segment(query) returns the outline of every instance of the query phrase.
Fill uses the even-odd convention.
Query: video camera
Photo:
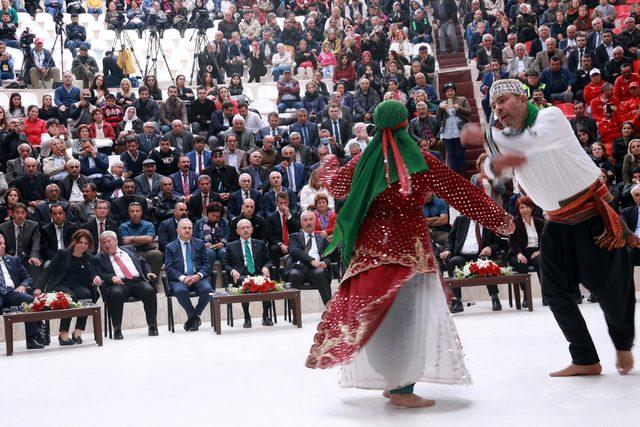
[[[205,9],[198,9],[194,18],[194,20],[196,28],[203,31],[207,29],[207,25],[209,20],[209,14],[207,10]]]
[[[25,55],[29,53],[31,48],[31,46],[34,42],[35,38],[35,34],[31,33],[29,27],[27,27],[22,34],[19,41],[21,47],[25,53]]]

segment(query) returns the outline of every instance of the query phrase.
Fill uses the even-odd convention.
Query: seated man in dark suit
[[[102,175],[108,173],[109,161],[107,155],[98,152],[94,141],[89,139],[82,141],[82,151],[84,155],[79,158],[80,164],[80,173],[90,179],[93,180],[99,179]]]
[[[103,282],[101,292],[103,297],[109,305],[109,312],[114,326],[114,339],[119,340],[123,339],[121,328],[124,304],[130,296],[143,301],[149,336],[157,336],[158,332],[156,319],[157,309],[156,291],[150,283],[157,278],[150,270],[149,264],[137,254],[135,248],[128,246],[119,247],[117,234],[112,231],[104,231],[99,238],[102,250],[96,257],[98,272]]]
[[[28,157],[24,161],[24,175],[16,179],[13,184],[20,192],[23,202],[32,208],[43,202],[45,199],[46,186],[50,183],[49,177],[45,174],[38,172],[38,162],[33,158]]]
[[[0,310],[12,307],[19,306],[23,303],[29,304],[33,302],[34,298],[26,292],[31,291],[32,281],[27,271],[18,258],[11,256],[5,254],[5,238],[0,234]],[[39,322],[26,322],[25,327],[26,333],[27,349],[41,349],[45,346],[38,341],[40,326]]]
[[[155,127],[153,122],[145,122],[143,126],[143,132],[135,136],[139,146],[139,150],[143,151],[148,156],[154,148],[158,147],[159,145],[160,136],[155,133]]]
[[[230,195],[228,206],[228,216],[230,220],[232,220],[241,213],[242,205],[245,199],[249,198],[252,199],[259,205],[260,193],[252,188],[252,176],[248,173],[242,173],[238,179],[240,189]],[[252,155],[256,153],[255,151]]]
[[[111,164],[110,173],[105,173],[99,180],[95,180],[101,193],[101,198],[109,201],[113,201],[122,196],[122,187],[124,183],[124,179],[131,178],[131,172],[125,172],[124,162],[120,160],[116,160]]]
[[[291,146],[287,146],[282,149],[282,162],[275,167],[275,171],[280,172],[283,178],[283,186],[284,186],[292,190],[296,194],[300,192],[307,180],[307,174],[305,165],[296,161],[294,148]]]
[[[303,144],[312,148],[317,148],[320,143],[320,138],[318,133],[317,124],[308,121],[309,116],[307,109],[299,109],[296,117],[297,121],[289,127],[289,132],[297,132],[302,136]]]
[[[184,202],[185,198],[174,193],[173,190],[173,180],[168,177],[163,177],[160,181],[160,192],[157,196],[153,198],[152,202],[155,218],[160,222],[165,220],[171,217],[176,204],[180,202]]]
[[[258,240],[266,241],[268,236],[268,227],[265,219],[256,213],[256,203],[252,198],[248,198],[243,201],[240,215],[237,216],[229,223],[230,231],[229,241],[233,241],[239,239],[239,236],[236,231],[238,222],[243,219],[249,220],[253,228],[252,236]]]
[[[152,159],[147,159],[143,161],[143,173],[134,178],[136,185],[136,195],[145,197],[150,200],[154,198],[160,191],[160,180],[165,177],[156,172],[156,162]]]
[[[287,194],[289,198],[289,205],[292,211],[297,210],[297,199],[295,193],[290,189],[283,186],[283,179],[281,173],[277,171],[272,171],[269,176],[270,184],[271,189],[262,195],[260,199],[260,214],[263,218],[267,218],[271,214],[276,211],[276,195],[281,192],[283,192]]]
[[[112,203],[112,216],[116,221],[125,222],[129,220],[129,205],[135,201],[141,205],[143,213],[143,218],[146,220],[150,220],[152,216],[152,212],[149,208],[147,199],[141,196],[135,196],[136,185],[134,180],[129,178],[124,180],[122,187],[122,196],[116,199]]]
[[[57,183],[61,191],[61,197],[73,204],[82,202],[83,198],[82,189],[84,185],[90,182],[88,178],[80,173],[80,162],[75,159],[70,159],[66,165],[66,169],[69,174]]]
[[[269,268],[271,264],[267,247],[263,241],[252,238],[253,227],[247,219],[238,220],[236,232],[241,238],[230,243],[227,247],[223,264],[225,270],[230,276],[232,281],[235,286],[240,286],[247,276],[263,276],[270,277]],[[273,322],[269,317],[270,302],[264,300],[263,305],[262,325],[267,326],[273,326]],[[249,303],[242,303],[244,314],[244,328],[251,328],[252,326],[249,310]]]
[[[229,166],[224,164],[224,154],[222,148],[217,148],[212,150],[212,166],[204,170],[203,174],[208,175],[211,179],[211,187],[213,191],[219,194],[224,204],[228,202],[229,195],[238,189],[238,175],[235,167]]]
[[[50,212],[51,222],[41,228],[41,255],[46,267],[59,250],[66,249],[71,242],[71,237],[77,228],[77,224],[68,221],[65,210],[62,205],[54,204],[49,208]]]
[[[330,283],[331,281],[330,258],[322,256],[329,243],[326,237],[314,233],[316,217],[314,212],[307,210],[302,213],[300,218],[302,231],[290,234],[289,241],[288,256],[285,267],[285,276],[287,281],[290,281],[293,287],[298,288],[306,282],[308,282],[318,287],[319,292],[325,306],[331,298],[331,290]]]
[[[179,171],[169,176],[173,182],[173,192],[179,196],[183,196],[188,199],[197,189],[197,173],[190,171],[190,162],[189,157],[185,155],[180,155],[178,162]]]
[[[188,203],[187,203],[190,219],[194,222],[203,217],[207,206],[212,202],[223,202],[217,192],[211,191],[211,178],[207,175],[202,175],[198,176],[197,181],[198,191],[188,199]]]
[[[443,261],[448,260],[447,267],[449,277],[453,277],[455,268],[457,267],[462,268],[467,262],[476,260],[481,257],[490,258],[496,254],[499,249],[500,243],[500,238],[495,234],[481,225],[465,216],[460,215],[455,219],[447,240],[445,251],[441,252],[440,257]],[[499,311],[502,309],[498,294],[498,289],[496,285],[489,285],[487,288],[492,299],[492,307],[493,311]],[[461,298],[461,288],[452,288],[455,297],[452,301],[451,312],[456,313],[464,310]]]
[[[221,145],[224,140],[223,133],[232,127],[234,114],[234,105],[228,101],[222,103],[222,111],[214,111],[211,115],[209,130],[207,137],[208,143],[212,152]]]
[[[631,190],[631,195],[635,203],[635,205],[624,208],[621,215],[629,230],[636,235],[640,237],[640,222],[638,221],[639,215],[638,215],[640,208],[640,185],[636,185]],[[629,246],[628,249],[632,264],[634,265],[640,265],[640,249]]]
[[[241,169],[240,173],[248,173],[252,179],[252,188],[261,194],[268,189],[269,181],[269,171],[266,167],[262,166],[263,157],[260,151],[256,150],[251,153],[249,157],[249,165]]]
[[[101,251],[100,242],[100,235],[106,231],[112,231],[116,233],[118,240],[118,244],[121,244],[122,238],[119,229],[120,224],[110,218],[110,203],[104,200],[97,200],[95,204],[95,215],[91,220],[80,225],[80,228],[84,229],[90,232],[95,242],[99,242],[93,246],[92,256]]]
[[[20,259],[29,272],[29,276],[37,282],[42,264],[40,253],[41,237],[39,227],[35,221],[27,220],[27,208],[23,203],[18,203],[13,207],[12,219],[0,225],[0,233],[4,236],[7,253]],[[36,287],[36,293],[41,292]]]
[[[284,192],[280,192],[276,194],[277,208],[275,212],[269,215],[266,219],[269,232],[268,241],[271,259],[275,268],[275,278],[280,277],[280,259],[288,254],[289,238],[290,234],[300,231],[300,223],[296,217],[296,213],[290,209],[288,195]]]
[[[201,323],[200,316],[210,299],[209,295],[212,291],[212,287],[208,279],[208,265],[204,243],[201,239],[192,238],[193,230],[192,222],[188,219],[182,219],[178,224],[178,239],[167,245],[165,252],[165,268],[171,291],[188,315],[188,319],[183,328],[188,331],[197,331]],[[199,295],[198,304],[194,307],[188,295],[191,290],[195,291]]]
[[[212,162],[211,157],[211,151],[205,148],[206,143],[203,137],[198,136],[194,136],[193,141],[193,145],[194,149],[186,153],[190,160],[190,170],[198,174],[202,174],[205,169],[211,166]]]
[[[95,217],[94,211],[95,209],[95,204],[97,200],[97,185],[91,182],[86,184],[82,187],[83,201],[74,205],[73,208],[75,221],[79,223],[84,223],[88,222]]]
[[[270,112],[267,117],[268,126],[260,128],[260,129],[256,135],[255,138],[257,145],[261,146],[265,136],[269,135],[273,136],[276,141],[278,146],[282,146],[286,144],[288,139],[288,132],[286,127],[279,127],[280,119],[278,112]]]
[[[167,245],[177,239],[177,225],[180,220],[188,217],[187,205],[183,202],[177,202],[173,211],[173,216],[161,222],[158,227],[158,248],[160,251],[164,251]]]
[[[38,204],[35,208],[35,212],[33,216],[34,221],[38,222],[39,226],[43,227],[51,222],[51,219],[49,209],[52,205],[57,204],[61,206],[65,209],[68,218],[72,221],[73,215],[70,205],[67,201],[60,199],[60,190],[57,184],[49,184],[46,188],[46,198],[45,203]]]

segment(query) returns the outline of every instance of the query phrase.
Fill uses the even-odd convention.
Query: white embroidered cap
[[[490,104],[494,103],[495,99],[505,94],[526,95],[522,84],[519,80],[513,79],[500,79],[493,83],[490,89]]]

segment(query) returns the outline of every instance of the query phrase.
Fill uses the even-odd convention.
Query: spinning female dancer
[[[423,407],[435,405],[434,401],[421,398],[413,393],[414,384],[419,381],[458,384],[470,383],[456,329],[451,319],[429,238],[429,232],[423,210],[427,193],[432,190],[461,212],[499,234],[510,233],[513,229],[512,218],[470,183],[446,167],[427,152],[421,152],[416,142],[406,133],[407,111],[400,102],[391,100],[380,103],[372,115],[378,131],[363,153],[338,170],[336,158],[325,160],[320,174],[335,198],[348,197],[339,215],[329,252],[342,243],[342,261],[349,266],[339,288],[324,313],[307,360],[309,368],[328,368],[342,364],[341,386],[382,390],[395,406]]]

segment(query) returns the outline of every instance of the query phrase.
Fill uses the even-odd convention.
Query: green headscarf
[[[409,175],[421,172],[428,171],[428,167],[417,143],[406,131],[407,119],[408,112],[402,103],[394,100],[387,100],[377,106],[373,113],[373,120],[376,127],[376,133],[373,138],[368,144],[356,166],[351,182],[350,192],[338,216],[331,243],[325,251],[325,255],[331,254],[342,242],[342,259],[347,266],[350,261],[360,227],[366,216],[373,199],[393,183],[400,180],[403,186],[402,190],[410,192],[410,181],[402,179],[404,171]],[[386,164],[383,143],[385,132],[387,136],[388,149],[387,162]],[[395,160],[394,151],[399,154],[400,159]],[[398,164],[400,164],[400,175],[398,171]]]

